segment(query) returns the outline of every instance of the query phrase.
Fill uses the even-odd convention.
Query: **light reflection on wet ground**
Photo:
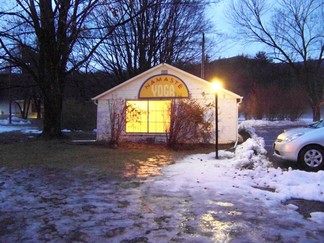
[[[142,179],[146,179],[151,176],[154,176],[161,175],[161,171],[162,167],[170,164],[174,163],[173,159],[169,156],[165,155],[158,155],[144,160],[139,160],[135,162],[137,163],[125,163],[125,168],[123,172],[123,177],[130,178],[134,177],[137,178]]]
[[[263,204],[261,201],[250,197],[248,194],[239,198],[235,195],[211,194],[207,191],[203,191],[199,194],[195,195],[187,194],[185,188],[181,191],[170,193],[159,189],[159,186],[149,191],[144,199],[146,204],[151,205],[157,205],[164,201],[162,209],[151,206],[152,214],[170,214],[174,213],[170,221],[179,226],[177,236],[185,238],[189,242],[293,242],[320,242],[324,237],[324,232],[317,223],[306,220],[294,210],[289,210],[283,205],[277,205],[273,208]]]
[[[231,216],[240,216],[244,213],[234,209],[234,204],[230,202],[220,201],[206,200],[207,204],[216,206],[217,210],[210,210],[205,213],[201,215],[200,220],[199,226],[202,232],[206,232],[211,234],[211,239],[216,242],[228,242],[233,240],[233,232],[243,230],[243,226],[233,220],[229,220]]]
[[[199,226],[203,232],[208,232],[212,233],[212,240],[214,240],[220,242],[230,241],[231,239],[230,235],[229,234],[229,230],[233,227],[233,223],[232,222],[220,221],[215,218],[217,213],[216,211],[210,211],[201,216]]]

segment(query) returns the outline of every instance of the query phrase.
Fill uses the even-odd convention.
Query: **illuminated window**
[[[171,102],[170,100],[166,101],[164,100],[162,101],[149,101],[149,114],[148,118],[149,124],[149,133],[164,133],[169,130],[170,122],[170,108]]]
[[[164,133],[169,130],[170,122],[170,112],[171,100],[154,101],[156,100],[137,100],[135,101],[127,101],[126,104],[127,108],[126,121],[126,133]]]

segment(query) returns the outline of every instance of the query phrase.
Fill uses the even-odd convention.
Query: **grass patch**
[[[121,174],[127,176],[141,176],[145,177],[149,174],[158,174],[158,171],[161,166],[173,163],[177,159],[192,153],[206,153],[212,151],[210,146],[202,147],[188,151],[173,151],[168,149],[163,145],[133,144],[125,144],[116,149],[111,149],[104,145],[95,144],[93,145],[76,145],[64,140],[40,140],[36,139],[19,142],[0,145],[0,167],[5,167],[9,169],[37,167],[69,170],[79,168],[87,170],[94,169],[105,173],[108,171],[113,174]]]

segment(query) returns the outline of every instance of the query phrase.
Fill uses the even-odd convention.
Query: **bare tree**
[[[127,9],[123,18],[126,19],[133,15],[141,9],[146,9],[126,24],[115,29],[111,37],[107,40],[97,49],[96,56],[96,60],[101,66],[105,70],[120,81],[123,81],[140,73],[148,69],[157,64],[165,62],[170,64],[174,64],[178,62],[185,62],[197,60],[201,55],[201,37],[203,32],[207,32],[210,26],[204,18],[204,12],[207,5],[207,1],[187,0],[153,0],[154,5],[149,8],[145,7],[150,4],[150,0],[137,0],[131,1],[121,0],[113,6],[116,14]],[[101,18],[97,18],[98,26],[108,26],[113,25],[114,21],[109,14],[105,14],[106,9],[101,9],[100,14]],[[105,36],[109,29],[101,29],[100,34]]]
[[[63,95],[66,82],[67,75],[79,68],[86,62],[87,62],[99,45],[110,36],[114,29],[126,23],[138,13],[134,13],[134,15],[128,15],[128,18],[123,18],[123,12],[119,13],[112,13],[111,4],[116,1],[98,0],[14,0],[8,0],[0,6],[0,19],[1,23],[0,36],[0,59],[6,60],[13,65],[30,74],[40,89],[42,93],[44,101],[44,117],[43,136],[51,138],[61,137],[61,119]],[[105,6],[107,12],[113,15],[115,19],[114,25],[107,26],[108,31],[103,35],[99,37],[95,34],[99,31],[94,24],[94,17],[92,14],[96,8]],[[21,52],[29,53],[29,61],[26,63],[26,55],[20,55]]]
[[[229,17],[237,28],[237,35],[241,40],[262,43],[269,48],[269,54],[275,59],[285,63],[289,64],[297,78],[302,82],[307,91],[308,97],[313,113],[313,120],[320,120],[320,106],[323,102],[323,77],[320,76],[321,65],[324,57],[324,25],[322,20],[324,19],[324,0],[280,0],[276,1],[268,0],[232,0],[229,13]]]
[[[110,137],[109,144],[112,146],[118,146],[120,139],[120,137],[126,125],[127,119],[126,111],[130,108],[126,106],[126,101],[122,99],[110,99],[112,100],[108,100],[109,110],[109,117],[110,121],[109,126]]]

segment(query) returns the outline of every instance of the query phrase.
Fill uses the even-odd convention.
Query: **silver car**
[[[287,160],[299,162],[306,170],[313,171],[317,171],[324,168],[324,121],[322,120],[306,127],[293,129],[288,130],[278,136],[274,144],[274,156]]]

